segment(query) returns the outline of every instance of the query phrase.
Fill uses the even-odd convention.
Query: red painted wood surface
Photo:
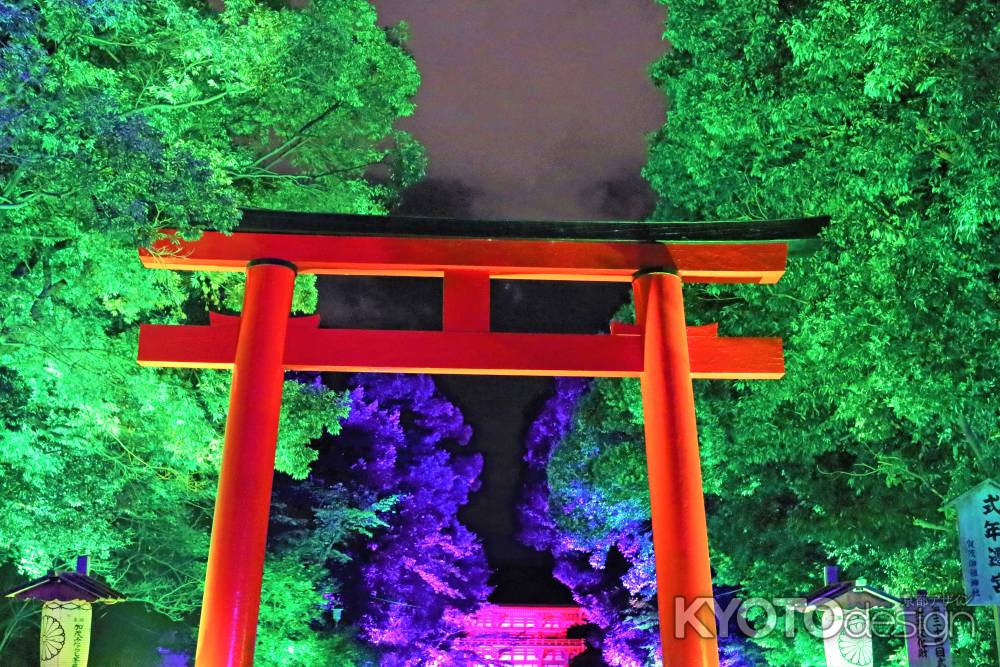
[[[635,271],[646,268],[673,267],[686,282],[726,282],[775,283],[784,272],[787,255],[787,243],[652,243],[369,237],[240,233],[229,235],[207,231],[199,240],[179,243],[166,239],[157,242],[151,251],[139,250],[146,268],[213,271],[243,271],[249,261],[262,257],[280,258],[295,264],[301,273],[438,277],[449,271],[473,269],[486,272],[494,278],[630,282]]]
[[[657,588],[657,596],[664,667],[719,667],[707,529],[688,345],[709,336],[692,337],[686,327],[681,282],[677,276],[664,273],[640,275],[634,283],[637,320],[644,333],[644,370],[641,376],[645,439]],[[685,623],[683,611],[697,604],[695,616],[702,626]]]
[[[633,334],[608,335],[453,332],[426,331],[318,329],[318,316],[290,319],[283,361],[284,369],[338,372],[396,372],[415,373],[538,376],[639,377],[643,368],[643,337]],[[230,368],[233,363],[240,317],[215,315],[211,326],[171,325],[141,325],[139,341],[139,363],[148,366],[206,368]],[[691,375],[694,379],[778,379],[785,372],[780,338],[736,338],[718,337],[706,327],[688,327]]]
[[[295,270],[285,265],[257,264],[248,268],[243,314],[236,326],[226,327],[232,332],[233,375],[217,497],[213,521],[196,656],[197,667],[236,667],[252,665],[256,635],[283,379],[282,357],[295,277]]]
[[[487,272],[476,270],[455,270],[445,272],[443,283],[443,293],[442,328],[449,332],[486,332],[490,330],[490,277]]]

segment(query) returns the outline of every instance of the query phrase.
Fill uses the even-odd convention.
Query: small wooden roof
[[[42,601],[59,600],[81,600],[92,602],[114,603],[125,600],[125,596],[89,575],[73,571],[51,571],[44,576],[20,585],[4,593],[3,597],[11,597],[24,600],[33,599]]]
[[[827,605],[834,604],[842,608],[847,609],[881,607],[894,607],[902,605],[901,600],[882,591],[869,586],[864,579],[858,579],[831,583],[806,595],[805,602],[796,605],[796,611],[809,612]]]

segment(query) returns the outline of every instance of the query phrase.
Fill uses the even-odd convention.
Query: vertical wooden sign
[[[957,509],[960,553],[967,604],[971,606],[1000,606],[1000,484],[992,480],[986,480],[951,502]]]
[[[950,629],[948,613],[945,601],[937,598],[929,598],[926,591],[919,591],[917,598],[909,598],[904,601],[904,622],[909,667],[952,667],[952,659],[949,633]]]

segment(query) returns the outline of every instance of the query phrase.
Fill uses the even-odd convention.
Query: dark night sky
[[[664,110],[662,97],[647,78],[647,66],[663,52],[662,35],[665,9],[649,0],[373,0],[385,25],[407,20],[411,28],[410,47],[423,77],[415,115],[398,123],[427,145],[431,179],[457,179],[474,190],[473,212],[487,218],[576,219],[643,216],[648,193],[638,173],[645,162],[645,135],[662,125]],[[609,183],[620,196],[606,197]]]
[[[569,219],[640,219],[648,215],[653,197],[638,173],[645,161],[645,135],[663,123],[663,100],[646,75],[647,66],[664,50],[660,38],[666,11],[649,0],[374,0],[384,25],[406,20],[411,26],[410,47],[423,77],[416,114],[398,124],[426,145],[430,161],[427,180],[409,192],[399,210],[410,214],[496,218]],[[525,431],[552,387],[550,379],[447,376],[436,378],[439,386],[462,410],[475,430],[471,447],[485,456],[483,487],[464,510],[460,518],[483,539],[491,566],[497,570],[495,602],[570,602],[566,591],[551,579],[551,560],[516,543],[514,506],[520,488],[522,442]],[[626,285],[583,283],[528,283],[494,282],[492,319],[494,330],[606,332],[608,319],[627,297]],[[323,327],[440,328],[440,283],[432,280],[323,277],[320,284]]]

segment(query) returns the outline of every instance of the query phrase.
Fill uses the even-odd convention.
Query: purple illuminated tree
[[[342,423],[342,431],[322,454],[317,473],[325,483],[342,485],[360,507],[393,498],[392,509],[380,515],[386,525],[349,544],[345,552],[351,559],[333,566],[333,576],[340,581],[344,621],[358,625],[359,637],[381,653],[380,664],[388,666],[454,662],[459,659],[449,651],[450,639],[460,631],[462,617],[478,608],[489,596],[488,568],[480,540],[458,521],[457,511],[478,487],[482,461],[480,455],[456,453],[472,436],[459,409],[440,394],[429,376],[358,374],[350,380],[350,416]]]
[[[630,520],[620,511],[614,513],[601,530],[598,519],[608,507],[593,490],[578,482],[570,484],[570,497],[554,503],[550,493],[548,470],[555,449],[573,429],[575,412],[590,383],[583,379],[556,379],[555,391],[527,433],[525,458],[528,464],[523,500],[520,509],[522,542],[536,549],[551,552],[556,561],[554,576],[571,590],[575,601],[586,609],[590,622],[598,627],[598,633],[589,640],[600,647],[605,661],[615,666],[642,667],[657,649],[655,608],[650,599],[655,591],[649,529],[641,525],[641,518]],[[572,530],[564,520],[573,514],[571,508],[592,517],[580,530]],[[613,553],[619,562],[608,568],[608,557]]]

